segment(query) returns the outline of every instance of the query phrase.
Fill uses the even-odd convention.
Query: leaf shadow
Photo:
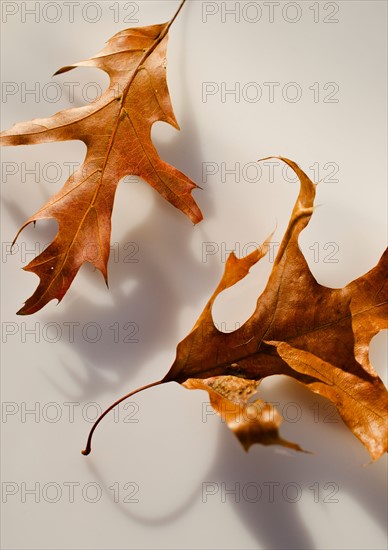
[[[148,528],[155,528],[159,526],[164,526],[170,523],[177,521],[186,514],[197,503],[200,498],[200,488],[196,487],[187,497],[183,503],[179,503],[174,510],[168,512],[158,517],[150,518],[136,513],[126,505],[119,501],[115,503],[117,505],[117,509],[128,519]],[[94,461],[88,460],[87,469],[93,474],[93,478],[99,481],[105,492],[108,497],[113,502],[112,494],[107,487],[106,479]]]
[[[263,548],[276,550],[323,549],[327,546],[317,546],[317,539],[313,534],[306,511],[316,508],[320,516],[326,506],[326,515],[333,507],[340,506],[343,499],[350,498],[362,507],[365,512],[378,524],[382,532],[386,531],[387,504],[386,493],[387,474],[383,462],[385,457],[375,464],[364,464],[370,462],[369,455],[358,440],[347,430],[339,416],[330,424],[325,423],[326,414],[316,420],[313,410],[318,402],[322,410],[327,401],[292,381],[285,380],[278,386],[274,400],[286,403],[298,403],[303,414],[302,418],[292,426],[295,436],[290,436],[286,430],[281,431],[283,436],[299,443],[306,449],[312,450],[314,454],[303,454],[277,447],[265,447],[255,444],[246,455],[233,434],[224,426],[220,435],[217,456],[207,478],[208,482],[215,482],[218,489],[216,498],[224,498],[232,504],[239,517]],[[352,532],[352,516],[343,531]],[[299,498],[293,503],[295,492],[293,485],[299,490]],[[255,489],[249,493],[249,488],[253,483]],[[333,542],[336,536],[342,536],[333,533]],[[220,491],[223,482],[225,489]],[[314,521],[314,510],[311,517]],[[289,486],[292,490],[285,490]]]
[[[101,295],[105,286],[100,273],[94,272],[89,264],[83,266],[80,273],[59,306],[54,309],[51,304],[33,316],[42,323],[57,323],[62,327],[73,323],[75,336],[69,338],[69,332],[61,341],[68,345],[71,353],[58,358],[77,390],[79,400],[91,400],[110,390],[119,396],[127,389],[127,385],[143,365],[158,352],[168,349],[175,350],[176,342],[174,338],[178,327],[182,305],[191,306],[201,301],[206,302],[209,265],[198,260],[190,248],[190,241],[195,231],[206,233],[203,222],[194,228],[188,219],[153,191],[153,202],[147,215],[139,224],[129,230],[121,240],[121,244],[135,243],[139,248],[138,262],[126,263],[127,254],[121,251],[117,262],[112,253],[108,267],[110,289],[106,293],[108,300],[96,301],[91,298],[95,289]],[[200,139],[194,118],[190,114],[190,99],[184,55],[180,55],[180,93],[183,98],[182,113],[179,122],[184,132],[175,131],[168,143],[154,139],[154,144],[162,158],[182,170],[195,181],[200,182],[202,171],[202,153]],[[28,218],[30,213],[16,201],[5,199],[4,205],[10,215],[18,224]],[[201,190],[194,190],[194,197],[207,218],[212,215],[212,197]],[[96,342],[80,333],[88,326],[93,330],[93,324],[101,328],[103,336]],[[52,227],[46,227],[39,234],[40,240],[46,244],[53,238]],[[78,374],[72,363],[72,354],[80,357],[85,372]],[[188,17],[182,17],[181,43],[185,43],[185,27]],[[88,294],[82,292],[83,286],[76,286],[81,275],[86,281]],[[54,375],[51,382],[60,393],[66,394],[66,389],[57,387]],[[175,273],[174,277],[169,276],[169,261]],[[165,373],[170,365],[161,365],[161,374]],[[122,181],[119,186],[129,185]],[[139,185],[148,185],[140,180]]]

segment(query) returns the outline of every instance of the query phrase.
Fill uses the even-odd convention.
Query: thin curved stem
[[[167,33],[169,29],[174,22],[180,12],[183,7],[184,3],[185,5],[186,0],[182,0],[182,1],[178,9],[173,17],[170,21],[167,28]]]
[[[92,449],[91,445],[92,439],[94,432],[98,425],[107,414],[114,408],[122,402],[132,396],[144,390],[164,383],[164,380],[158,380],[160,381],[153,382],[143,386],[133,391],[122,397],[115,402],[106,409],[99,417],[95,422],[90,430],[85,449],[81,451],[84,456],[89,455]]]
[[[91,451],[91,443],[94,432],[100,422],[109,412],[123,401],[139,392],[166,382],[164,379],[149,384],[129,393],[115,402],[104,411],[96,421],[90,431],[87,442],[86,447],[82,452],[83,455],[89,455]],[[140,67],[156,48],[167,34],[171,26],[174,22],[187,0],[182,0],[175,14],[161,33],[155,40],[153,44],[144,54],[138,64],[138,68]],[[121,100],[121,104],[123,105],[125,99],[129,89],[139,69],[137,69],[134,73],[124,89]],[[117,123],[115,129],[117,129]],[[111,139],[112,142],[113,137]],[[104,164],[105,167],[106,162]]]

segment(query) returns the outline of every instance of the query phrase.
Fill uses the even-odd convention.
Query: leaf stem
[[[167,33],[169,29],[174,22],[177,17],[178,16],[186,1],[187,0],[182,0],[182,1],[178,9],[173,17],[168,24],[166,32]]]
[[[95,422],[92,427],[89,433],[85,450],[81,450],[82,454],[86,456],[89,455],[92,449],[91,445],[93,434],[98,425],[107,414],[114,408],[122,402],[132,396],[146,389],[165,383],[163,379],[158,381],[150,383],[139,388],[133,391],[122,397],[115,402],[106,409],[99,417]]]
[[[113,142],[116,136],[116,133],[119,125],[121,113],[123,112],[125,102],[129,89],[143,64],[158,46],[168,33],[169,30],[182,8],[186,0],[182,0],[181,4],[173,17],[164,28],[160,34],[155,38],[153,43],[144,53],[137,65],[137,66],[125,87],[122,94],[120,104],[120,114],[117,118],[115,125],[112,132],[105,157],[102,166],[99,182],[92,199],[92,204],[95,201],[101,186],[103,177],[110,153]]]

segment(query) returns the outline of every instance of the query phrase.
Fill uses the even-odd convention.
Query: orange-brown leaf
[[[303,451],[300,446],[284,439],[279,436],[278,429],[282,421],[282,417],[272,404],[266,403],[261,399],[249,400],[255,393],[260,382],[229,376],[219,376],[206,379],[189,379],[182,384],[189,389],[202,389],[208,392],[211,405],[236,436],[246,451],[255,443],[266,445],[276,444],[299,451]]]
[[[70,177],[61,190],[57,193],[36,213],[29,218],[19,232],[28,224],[40,219],[53,218],[57,220],[59,229],[54,241],[24,269],[39,275],[39,286],[19,313],[32,314],[53,299],[62,300],[83,262],[91,262],[107,278],[107,264],[110,248],[111,216],[116,189],[120,179],[129,174],[140,176],[160,193],[168,201],[183,212],[196,224],[203,217],[190,192],[198,186],[177,169],[161,160],[151,140],[151,126],[157,121],[163,121],[179,129],[172,108],[166,80],[166,64],[167,34],[171,23],[124,30],[111,38],[103,50],[94,57],[59,70],[57,74],[79,67],[97,67],[110,75],[110,85],[102,95],[89,105],[59,112],[51,117],[17,124],[0,135],[0,145],[21,145],[80,139],[87,145],[87,153],[83,165]]]
[[[215,380],[219,377],[231,376],[258,382],[267,376],[283,374],[292,377],[316,393],[323,395],[334,403],[345,423],[367,448],[374,460],[387,451],[388,401],[386,388],[368,360],[369,341],[378,332],[387,326],[387,280],[388,256],[387,251],[374,269],[341,289],[333,289],[322,286],[314,278],[298,245],[299,234],[307,225],[312,215],[316,187],[302,170],[291,160],[280,158],[294,170],[300,181],[300,191],[265,290],[259,298],[253,315],[238,329],[230,333],[222,333],[215,326],[212,317],[212,307],[217,296],[225,289],[235,284],[247,275],[250,268],[266,254],[268,247],[267,243],[240,260],[232,252],[227,261],[222,279],[191,332],[178,346],[176,359],[163,381],[177,381],[188,387],[207,389],[215,408],[219,412],[220,398],[214,395],[214,386],[209,392],[209,380]],[[251,425],[243,429],[249,432],[249,443],[262,441],[262,433],[256,429],[257,420],[253,419]]]

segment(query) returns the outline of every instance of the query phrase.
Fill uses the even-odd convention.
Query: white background
[[[19,269],[34,257],[28,251],[49,242],[55,234],[55,223],[39,224],[22,232],[12,257],[6,250],[21,224],[66,181],[66,162],[82,162],[86,146],[76,142],[3,149],[2,212],[2,402],[2,544],[4,549],[169,549],[173,548],[234,549],[357,549],[386,547],[386,457],[371,465],[368,453],[322,400],[292,381],[280,377],[263,383],[263,396],[278,403],[286,418],[281,433],[315,454],[305,454],[254,445],[247,455],[217,416],[202,416],[207,400],[204,392],[189,392],[175,383],[147,391],[108,417],[96,432],[93,454],[86,459],[80,454],[97,407],[103,408],[131,389],[163,377],[174,359],[176,344],[188,333],[222,274],[225,250],[249,251],[249,243],[260,243],[278,225],[274,241],[280,241],[298,190],[276,165],[272,182],[264,165],[260,179],[249,164],[265,156],[282,154],[296,161],[312,177],[321,179],[316,202],[320,205],[300,241],[313,274],[323,284],[339,288],[374,267],[386,245],[387,83],[386,36],[387,6],[384,1],[296,2],[276,5],[272,23],[265,2],[203,3],[189,0],[169,33],[168,82],[181,132],[157,123],[152,132],[159,153],[204,188],[194,193],[206,219],[195,227],[142,181],[121,182],[114,205],[112,242],[116,253],[109,260],[109,291],[98,273],[84,266],[59,307],[53,302],[32,317],[18,317],[15,313],[36,287],[37,278]],[[65,108],[84,104],[83,95],[93,93],[87,82],[107,83],[107,77],[96,70],[79,69],[51,79],[57,68],[94,55],[108,38],[125,27],[166,22],[174,12],[179,2],[140,1],[130,23],[131,3],[100,2],[101,20],[90,22],[99,12],[76,1],[73,23],[63,2],[2,2],[2,22],[2,130],[21,120],[47,116]],[[214,319],[223,330],[231,330],[250,316],[272,266],[268,257],[241,284],[222,295],[214,307]],[[386,383],[385,334],[377,336],[371,346],[372,362]],[[221,87],[235,88],[239,82],[241,95],[221,97]],[[202,163],[211,163],[218,172],[204,179]],[[334,88],[323,89],[331,81],[338,89],[333,102],[324,101]],[[133,327],[138,326],[137,342],[123,342]],[[242,176],[222,173],[222,168],[232,169],[239,162]],[[37,4],[40,21],[22,11]],[[297,103],[292,100],[292,81],[303,94]],[[203,97],[204,82],[220,92]],[[68,97],[69,83],[79,82],[73,99]],[[269,82],[277,82],[273,103],[269,99]],[[133,248],[135,242],[137,264],[126,261]],[[55,182],[55,167],[62,168],[62,177]],[[238,14],[225,15],[225,9],[235,6]],[[214,489],[205,499],[203,484]],[[331,164],[340,169],[330,180]],[[314,102],[312,85],[321,92]],[[37,162],[36,175],[26,174]],[[36,86],[37,94],[22,95]],[[260,88],[261,100],[251,100]],[[25,493],[36,487],[36,495]]]

